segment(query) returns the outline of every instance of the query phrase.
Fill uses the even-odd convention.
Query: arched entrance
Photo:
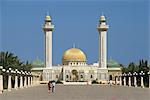
[[[78,71],[76,70],[72,70],[71,74],[72,73],[71,81],[72,80],[73,82],[77,82],[78,78]]]
[[[109,80],[112,80],[112,75],[109,75]]]

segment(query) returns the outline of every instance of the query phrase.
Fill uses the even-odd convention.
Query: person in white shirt
[[[56,81],[52,81],[52,92],[54,92],[56,83],[54,82]]]

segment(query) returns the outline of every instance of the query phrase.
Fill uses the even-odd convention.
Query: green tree
[[[27,61],[24,65],[23,61],[22,63],[18,56],[16,56],[12,53],[6,52],[1,51],[3,52],[0,52],[0,66],[2,66],[6,69],[11,68],[13,69],[24,70],[30,71],[32,67],[31,63],[30,63]]]

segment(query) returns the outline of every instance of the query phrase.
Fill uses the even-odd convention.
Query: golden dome
[[[86,55],[83,53],[84,52],[77,48],[72,48],[67,50],[63,53],[62,60],[62,64],[64,64],[64,62],[86,62]]]
[[[51,21],[51,18],[48,14],[45,18],[46,21]]]

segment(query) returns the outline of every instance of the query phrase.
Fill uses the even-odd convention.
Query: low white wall
[[[85,85],[90,84],[92,83],[86,82],[63,82],[64,85]]]

